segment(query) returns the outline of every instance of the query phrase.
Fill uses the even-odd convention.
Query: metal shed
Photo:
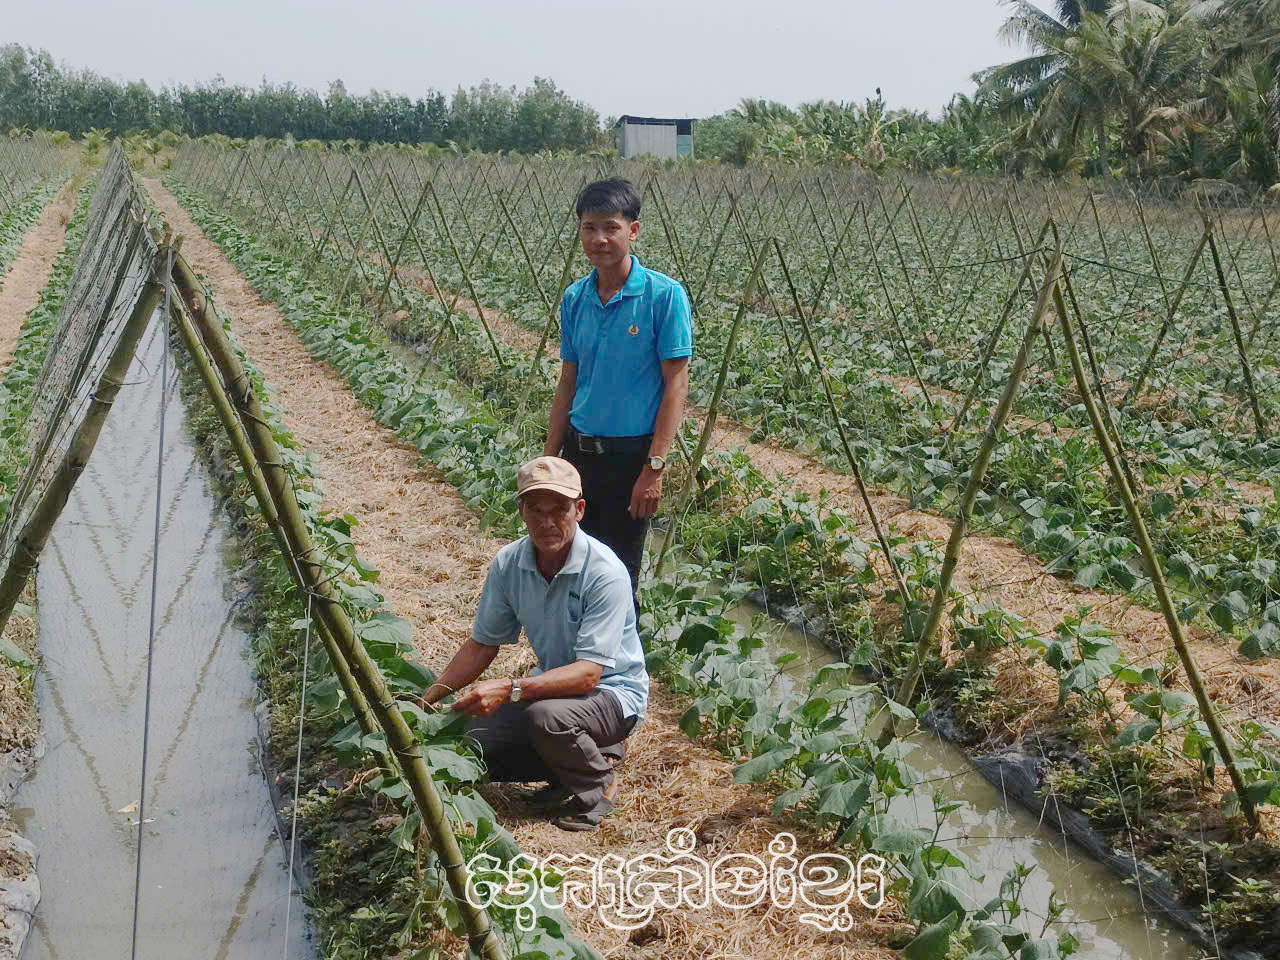
[[[664,158],[693,156],[693,119],[643,117],[624,115],[617,122],[616,132],[618,153],[625,158],[646,155]]]

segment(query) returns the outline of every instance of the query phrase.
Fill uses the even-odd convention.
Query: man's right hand
[[[498,708],[509,701],[513,685],[512,678],[495,678],[477,682],[467,693],[455,700],[451,706],[452,710],[466,713],[472,716],[488,716],[496,712]]]

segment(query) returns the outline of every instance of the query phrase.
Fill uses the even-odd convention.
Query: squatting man
[[[475,682],[451,704],[453,710],[469,714],[468,733],[476,742],[493,781],[548,781],[547,787],[525,798],[564,830],[593,830],[613,805],[618,788],[612,764],[621,759],[623,744],[647,710],[649,681],[635,619],[630,577],[624,564],[610,548],[578,527],[586,508],[578,469],[564,459],[542,456],[523,465],[517,473],[518,504],[528,535],[502,548],[492,563],[478,604],[471,638],[463,644],[437,681],[423,693],[423,705],[431,705]],[[527,677],[477,680],[493,661],[501,645],[517,642],[522,627],[537,658],[537,668]]]

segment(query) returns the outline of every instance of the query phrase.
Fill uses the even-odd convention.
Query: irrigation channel
[[[42,555],[38,576],[41,669],[36,694],[49,749],[18,795],[16,815],[27,837],[37,844],[43,895],[22,960],[130,957],[139,837],[137,825],[154,558],[157,568],[147,775],[135,956],[258,960],[269,956],[300,960],[313,956],[302,901],[291,898],[287,852],[278,839],[276,816],[256,751],[258,689],[247,656],[248,638],[235,621],[244,592],[228,565],[230,537],[210,491],[210,480],[187,432],[173,363],[164,390],[165,421],[158,550],[153,557],[163,338],[157,312],[96,447]]]
[[[1053,929],[1068,929],[1081,943],[1081,956],[1104,960],[1195,960],[1206,954],[1149,905],[1144,909],[1138,890],[1072,844],[1065,836],[992,786],[959,748],[927,728],[913,738],[908,761],[922,780],[915,791],[894,800],[888,812],[906,821],[931,830],[935,827],[930,795],[938,790],[950,801],[963,801],[963,806],[948,817],[940,832],[948,847],[966,854],[984,875],[984,881],[958,893],[968,908],[978,907],[998,894],[1002,878],[1016,862],[1034,868],[1024,887],[1024,905],[1038,911],[1054,890],[1067,906]],[[801,704],[813,678],[824,665],[840,662],[824,644],[799,629],[771,619],[766,625],[765,646],[758,654],[769,663],[786,653],[798,654],[769,689],[773,706]],[[748,604],[729,609],[728,615],[748,630],[761,608]]]

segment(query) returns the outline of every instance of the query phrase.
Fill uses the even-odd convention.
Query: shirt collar
[[[563,574],[576,574],[582,570],[588,551],[587,534],[579,527],[565,563],[556,576]],[[524,546],[520,552],[519,561],[519,568],[541,575],[537,567],[533,543],[531,537],[526,536]]]
[[[643,294],[645,287],[645,280],[644,275],[645,269],[638,258],[633,252],[630,273],[620,292],[620,296],[637,296]]]
[[[632,252],[631,257],[631,267],[627,279],[621,289],[610,299],[609,303],[624,297],[638,296],[644,293],[646,285],[644,275],[646,271],[638,257]],[[598,287],[598,268],[593,268],[589,276],[588,288],[595,294],[595,302],[599,304]]]

